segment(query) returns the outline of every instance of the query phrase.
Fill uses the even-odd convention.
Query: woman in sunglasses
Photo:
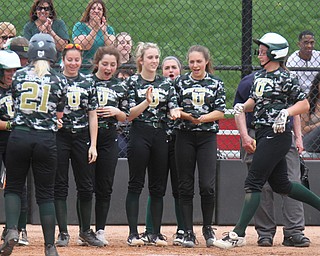
[[[97,239],[95,233],[90,229],[93,187],[93,171],[91,164],[96,161],[97,155],[96,145],[97,137],[97,116],[96,112],[97,104],[96,91],[92,80],[79,72],[82,61],[82,47],[77,44],[68,44],[62,52],[62,59],[64,66],[63,73],[68,82],[67,97],[65,105],[59,109],[62,125],[57,134],[57,142],[58,162],[55,183],[55,201],[56,217],[60,232],[55,246],[67,246],[70,238],[67,227],[67,209],[68,183],[69,161],[70,159],[77,189],[77,207],[79,216],[80,228],[79,239],[84,242],[92,246],[102,247],[103,243]]]
[[[34,34],[39,33],[47,33],[53,37],[56,44],[56,48],[58,52],[61,52],[69,41],[69,37],[66,25],[64,21],[60,19],[57,19],[57,15],[52,0],[36,0],[32,6],[30,12],[29,17],[30,15],[30,21],[24,25],[23,33],[24,37],[29,40]]]
[[[16,29],[14,25],[8,22],[0,22],[0,49],[3,49],[5,44],[6,44],[7,40],[8,40],[16,36]]]

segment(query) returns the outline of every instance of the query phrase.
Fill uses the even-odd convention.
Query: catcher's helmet
[[[31,63],[31,61],[40,60],[47,60],[53,62],[55,62],[56,58],[56,49],[54,39],[50,35],[43,33],[40,33],[36,34],[30,39],[28,53],[28,58]]]
[[[286,39],[282,36],[276,33],[267,33],[264,35],[259,39],[253,39],[254,42],[259,45],[262,44],[268,47],[267,55],[271,62],[272,61],[279,61],[277,62],[284,61],[284,60],[288,53],[289,49],[289,45]]]

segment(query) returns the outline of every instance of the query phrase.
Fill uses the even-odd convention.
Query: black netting
[[[106,2],[107,12],[107,23],[114,29],[115,35],[121,32],[127,32],[132,37],[132,54],[139,41],[158,43],[161,51],[161,57],[172,55],[176,56],[181,60],[184,67],[186,67],[186,54],[189,47],[195,44],[202,44],[210,49],[217,75],[225,82],[227,97],[227,108],[231,110],[236,89],[241,77],[258,68],[258,61],[253,51],[258,48],[252,42],[252,38],[259,38],[267,32],[276,32],[284,36],[288,41],[290,46],[289,55],[298,49],[298,36],[301,31],[310,30],[316,33],[319,25],[319,12],[320,2],[316,0],[302,1],[298,0],[286,1],[254,1],[250,0],[236,1],[218,1],[214,0],[192,1],[175,1],[159,0],[155,1],[143,0],[125,0],[119,1],[111,0]],[[24,35],[24,26],[30,19],[29,15],[33,2],[28,0],[12,0],[10,1],[2,1],[0,11],[1,22],[10,22],[16,27],[16,35]],[[226,114],[227,118],[221,122],[221,129],[218,140],[219,148],[221,157],[235,158],[239,156],[239,135],[235,126],[232,111]],[[88,2],[75,0],[55,0],[54,5],[58,18],[65,22],[68,36],[71,41],[74,26],[82,17]],[[290,64],[296,72],[301,71],[316,74],[319,70],[319,66],[303,68],[298,67],[294,64]],[[121,68],[132,72],[136,68],[132,59]],[[313,116],[314,126],[317,126],[317,119]],[[0,36],[6,36],[0,27]],[[90,68],[90,61],[83,67]],[[309,124],[309,119],[304,122],[304,126]],[[317,156],[316,152],[312,152],[311,157]],[[124,152],[120,152],[119,156],[125,156]],[[119,143],[124,141],[119,137]]]

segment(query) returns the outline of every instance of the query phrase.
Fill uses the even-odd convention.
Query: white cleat
[[[232,249],[230,248],[245,246],[246,244],[246,242],[245,237],[240,237],[234,232],[232,231],[228,233],[227,232],[225,237],[214,242],[214,246],[215,246],[222,249]]]

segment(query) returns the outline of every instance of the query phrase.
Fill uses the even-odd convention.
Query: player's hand
[[[287,119],[289,114],[287,110],[288,109],[282,109],[279,113],[275,120],[273,125],[272,126],[274,133],[283,133],[285,131],[285,127],[287,122]]]
[[[62,128],[63,127],[63,123],[62,119],[58,118],[57,121],[57,125],[58,129]]]
[[[244,112],[244,104],[242,103],[237,103],[236,105],[235,103],[234,109],[235,115],[238,115]]]
[[[245,137],[247,138],[241,138],[242,140],[242,146],[245,150],[246,151],[250,154],[253,154],[255,152],[256,148],[256,140],[252,138],[249,136]]]
[[[180,118],[181,114],[181,110],[183,110],[183,108],[173,108],[175,109],[170,109],[170,119],[173,120],[177,120],[175,119]]]
[[[153,96],[153,87],[152,86],[148,87],[148,88],[146,92],[146,99],[149,104],[152,102]]]
[[[89,164],[95,162],[97,158],[97,152],[96,147],[92,146],[91,145],[88,152],[88,156]]]

